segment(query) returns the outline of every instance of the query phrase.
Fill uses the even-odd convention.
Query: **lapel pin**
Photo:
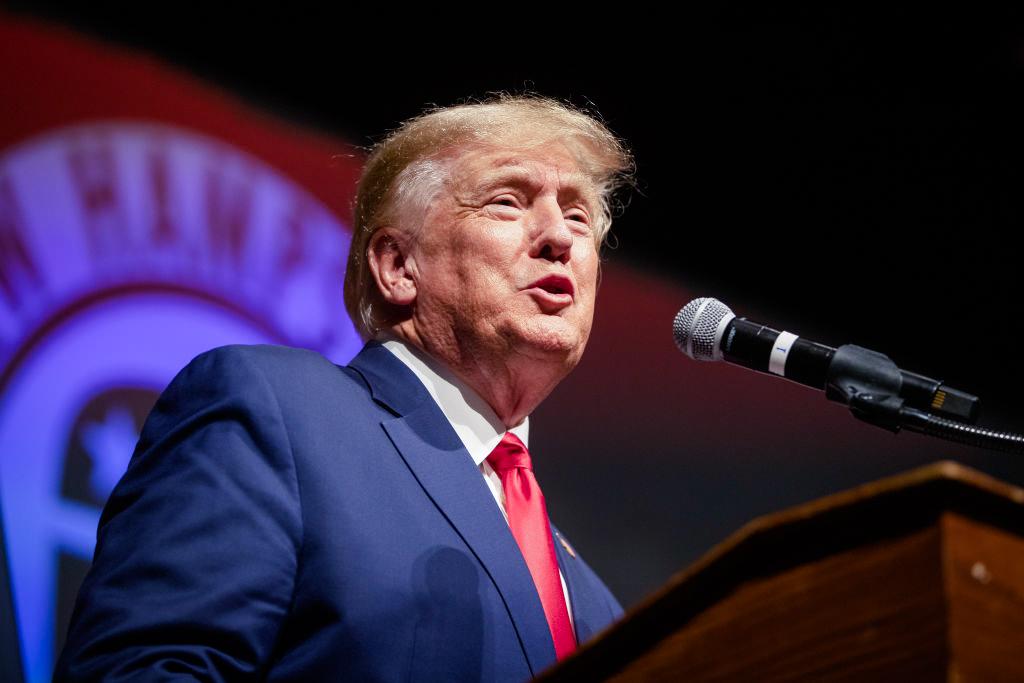
[[[576,557],[576,553],[574,549],[570,545],[560,534],[556,533],[557,538],[561,544],[573,559],[577,558]]]

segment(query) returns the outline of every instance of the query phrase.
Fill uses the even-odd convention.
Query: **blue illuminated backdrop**
[[[342,307],[342,284],[349,234],[336,207],[348,202],[345,186],[339,187],[336,206],[329,206],[288,173],[226,136],[206,132],[247,112],[189,83],[174,97],[208,99],[203,107],[167,111],[165,116],[125,116],[113,97],[108,117],[86,116],[19,136],[15,144],[0,144],[0,495],[26,679],[48,681],[79,585],[91,559],[100,509],[127,465],[143,420],[163,387],[192,357],[214,346],[236,343],[278,343],[315,349],[337,362],[347,361],[362,345]],[[76,68],[91,68],[111,79],[113,88],[138,79],[141,87],[152,87],[152,70],[140,69],[134,55],[107,55],[101,48],[40,30],[35,50],[46,50],[74,76]],[[251,114],[247,139],[268,138],[285,147],[296,138]],[[61,107],[95,109],[100,93],[76,100],[73,88],[64,92]],[[14,34],[14,41],[37,41],[35,28],[0,24],[1,33]],[[37,93],[41,108],[51,105],[45,80]],[[159,73],[170,90],[181,86],[175,74]],[[17,94],[31,108],[34,94]],[[333,150],[325,146],[319,153],[328,161]],[[345,165],[358,166],[351,154]]]

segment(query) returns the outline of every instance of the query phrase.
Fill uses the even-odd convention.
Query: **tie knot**
[[[506,432],[502,439],[488,457],[487,460],[493,469],[500,475],[515,468],[524,468],[532,471],[532,464],[528,450],[521,440],[511,432]]]

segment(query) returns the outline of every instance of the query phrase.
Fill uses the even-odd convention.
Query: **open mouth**
[[[567,295],[571,298],[574,294],[574,289],[571,280],[567,277],[555,275],[550,275],[532,284],[531,287],[537,288],[554,295]]]

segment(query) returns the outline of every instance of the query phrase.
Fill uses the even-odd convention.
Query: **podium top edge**
[[[721,595],[746,580],[775,573],[790,565],[875,541],[902,535],[935,523],[944,512],[954,512],[1024,536],[1024,490],[954,461],[939,461],[753,519],[711,549],[690,566],[671,577],[666,584],[631,609],[618,624],[585,645],[559,669],[561,674],[587,670],[593,665],[607,667],[613,661],[640,647],[641,637],[687,622],[710,604],[714,595]]]
[[[766,528],[778,527],[833,511],[854,506],[884,496],[895,496],[941,482],[965,487],[1000,500],[1009,505],[1018,506],[1024,513],[1024,488],[1018,487],[951,460],[943,460],[863,484],[776,512],[766,514],[755,518],[741,527],[708,553],[713,553],[716,549]]]
[[[828,495],[793,507],[754,518],[713,547],[692,565],[674,576],[650,601],[655,601],[662,592],[667,592],[714,565],[741,546],[761,536],[785,534],[787,529],[803,529],[809,526],[826,526],[829,521],[850,516],[861,510],[864,514],[858,518],[866,525],[883,520],[894,521],[894,516],[902,512],[909,526],[915,526],[914,521],[930,519],[942,511],[956,511],[969,516],[982,517],[1001,526],[1013,526],[1024,529],[1024,489],[990,476],[952,460],[943,460]],[[1001,514],[991,515],[992,508],[998,508]]]

